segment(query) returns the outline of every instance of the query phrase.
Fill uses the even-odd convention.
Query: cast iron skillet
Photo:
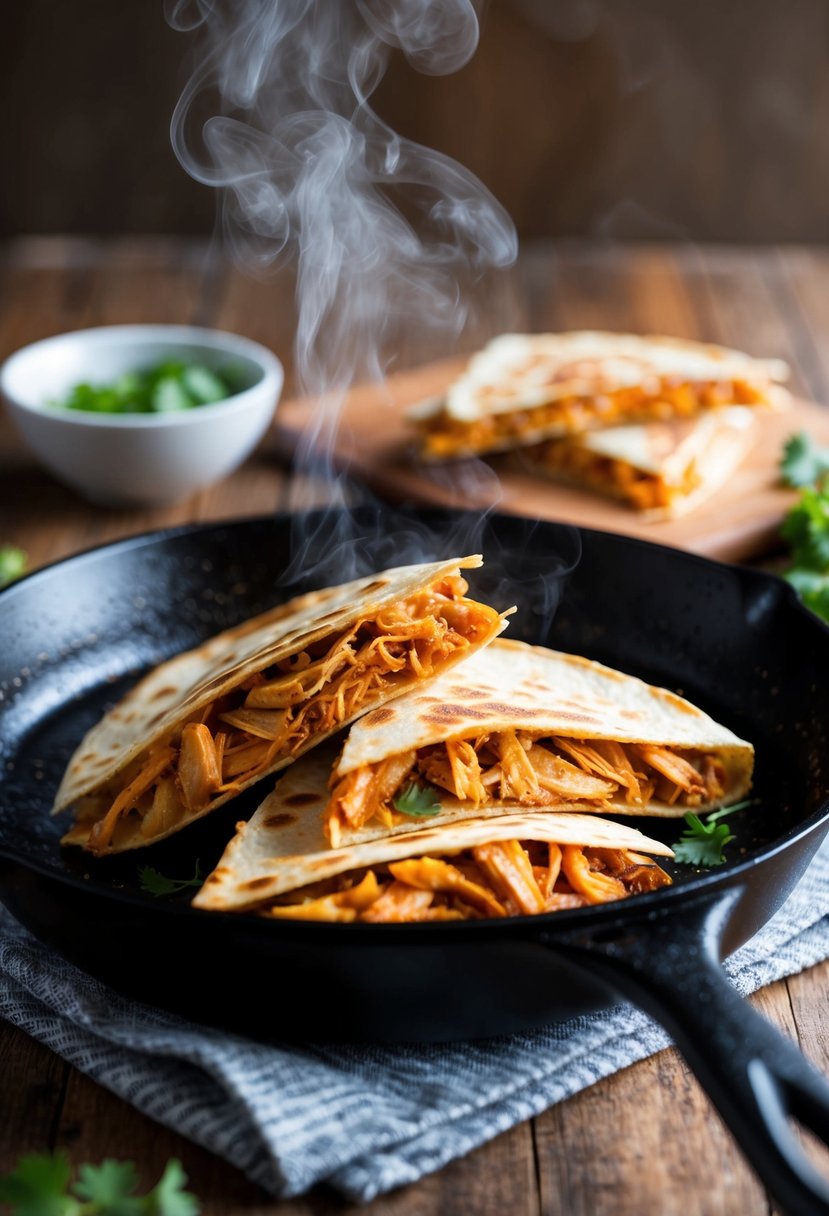
[[[60,563],[14,585],[0,595],[0,897],[23,923],[64,955],[128,993],[205,1021],[265,1037],[424,1041],[510,1033],[599,1008],[626,995],[666,1025],[778,1204],[791,1213],[829,1212],[829,1187],[803,1156],[787,1125],[790,1115],[829,1140],[829,1087],[786,1040],[734,995],[717,962],[753,935],[785,901],[828,831],[829,633],[779,580],[633,540],[507,517],[433,511],[357,512],[355,543],[346,516],[304,516],[311,571],[288,586],[284,575],[296,541],[287,517],[188,528],[129,540]],[[47,815],[64,764],[84,732],[144,668],[300,590],[405,561],[476,551],[487,559],[472,589],[499,606],[521,603],[508,634],[587,655],[683,692],[756,745],[756,806],[737,816],[729,863],[704,873],[676,866],[674,886],[618,904],[505,921],[389,926],[267,922],[251,916],[197,912],[182,899],[156,899],[140,891],[137,868],[146,863],[178,877],[191,874],[197,856],[205,873],[215,863],[235,821],[253,810],[263,790],[252,790],[205,821],[143,854],[97,862],[57,844],[64,826]],[[681,825],[650,820],[643,826],[674,842]],[[563,574],[580,540],[584,550],[571,575]]]

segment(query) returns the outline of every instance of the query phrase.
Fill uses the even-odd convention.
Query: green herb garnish
[[[179,879],[169,878],[153,867],[143,867],[138,870],[138,877],[141,890],[156,897],[171,895],[192,887],[199,887],[203,884],[204,878],[200,871],[200,864],[197,859],[194,875],[189,879]]]
[[[442,807],[435,799],[433,791],[426,789],[411,781],[393,801],[394,808],[400,813],[414,817],[431,817],[440,813]]]
[[[189,364],[176,361],[166,361],[151,368],[124,374],[109,385],[77,384],[63,400],[51,403],[59,408],[111,414],[156,413],[174,413],[223,400],[240,390],[239,377],[232,372],[216,372],[199,363]]]
[[[718,821],[753,804],[757,800],[749,799],[722,808],[707,815],[704,822],[694,812],[687,812],[684,816],[686,827],[678,842],[674,846],[675,861],[697,866],[709,866],[722,864],[725,860],[724,849],[735,837],[727,824]]]
[[[26,572],[27,564],[27,555],[23,550],[9,545],[2,545],[0,549],[0,588],[21,577]]]
[[[0,1178],[0,1202],[10,1206],[11,1216],[198,1216],[200,1204],[194,1195],[184,1190],[187,1179],[179,1161],[170,1159],[157,1185],[145,1195],[137,1197],[138,1176],[133,1163],[106,1159],[98,1165],[86,1164],[80,1167],[77,1180],[72,1184],[70,1164],[65,1152],[28,1154],[20,1158],[14,1170]]]
[[[806,607],[824,620],[829,621],[829,449],[822,449],[803,432],[790,438],[785,447],[781,465],[781,477],[788,484],[802,487],[799,499],[788,511],[781,526],[781,533],[791,547],[792,565],[783,573]]]
[[[790,487],[798,488],[814,484],[829,471],[829,449],[820,447],[808,433],[802,431],[793,435],[786,441],[780,468],[782,481]]]

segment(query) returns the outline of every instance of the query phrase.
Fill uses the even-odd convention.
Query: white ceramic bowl
[[[269,426],[282,388],[284,370],[279,360],[262,345],[233,334],[203,328],[171,325],[121,325],[77,331],[39,341],[16,352],[0,367],[0,387],[11,416],[27,444],[50,471],[90,501],[109,506],[148,506],[177,502],[228,474],[246,458]],[[245,388],[225,400],[174,413],[112,415],[65,409],[48,404],[65,398],[77,383],[109,384],[125,373],[151,367],[168,359],[202,363],[212,370],[232,365]]]

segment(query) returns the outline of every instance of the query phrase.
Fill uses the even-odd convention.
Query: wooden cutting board
[[[758,556],[778,544],[778,526],[797,493],[779,486],[777,470],[783,443],[794,431],[807,430],[822,444],[829,444],[829,409],[799,399],[787,413],[761,415],[754,447],[726,484],[689,515],[673,520],[648,521],[621,503],[512,469],[502,457],[489,464],[470,460],[443,466],[419,464],[414,456],[410,428],[403,417],[408,406],[441,393],[465,366],[466,359],[451,359],[394,375],[381,385],[359,385],[347,395],[334,438],[333,460],[336,467],[368,483],[377,493],[394,500],[467,508],[495,506],[499,510],[635,536],[723,560],[738,561]],[[292,453],[306,428],[315,422],[315,401],[294,398],[279,405],[275,422],[277,446],[284,453]]]

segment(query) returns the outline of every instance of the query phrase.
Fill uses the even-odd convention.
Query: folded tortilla
[[[293,765],[248,823],[237,824],[237,833],[192,903],[198,908],[216,911],[258,911],[270,917],[335,921],[422,921],[538,913],[616,899],[667,884],[671,879],[644,854],[671,857],[671,849],[631,828],[593,816],[554,813],[538,814],[504,804],[500,817],[418,827],[415,831],[331,850],[323,832],[327,767],[316,752]]]
[[[498,640],[430,684],[364,716],[352,726],[329,778],[330,794],[325,813],[327,835],[333,847],[346,846],[432,824],[503,814],[505,802],[528,809],[680,817],[690,810],[701,812],[741,799],[751,786],[754,748],[680,696],[587,659],[513,641]]]
[[[388,570],[344,585],[310,592],[227,631],[154,669],[90,730],[70,760],[55,800],[54,814],[72,805],[77,819],[63,840],[102,855],[152,844],[210,812],[265,775],[277,771],[359,715],[428,680],[488,642],[506,626],[502,614],[465,597],[467,585],[458,570],[480,566],[480,556]]]
[[[628,424],[687,417],[731,405],[782,407],[791,399],[780,382],[787,378],[789,368],[779,359],[757,359],[736,350],[676,338],[585,331],[555,334],[501,335],[471,359],[464,374],[451,385],[445,397],[416,407],[410,415],[420,429],[422,454],[426,459],[439,460],[509,450],[551,437]]]
[[[756,411],[744,406],[730,406],[687,419],[608,428],[543,441],[518,450],[514,459],[523,469],[617,498],[652,518],[676,517],[690,511],[721,487],[742,461],[754,441]]]

